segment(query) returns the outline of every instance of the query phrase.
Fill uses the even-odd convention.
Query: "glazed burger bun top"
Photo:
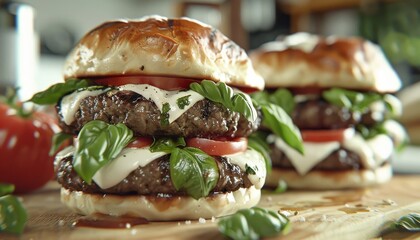
[[[289,87],[293,88],[310,87],[317,87],[324,88],[337,87],[358,90],[362,90],[373,91],[382,93],[391,92],[395,92],[400,89],[401,85],[400,79],[387,60],[379,46],[357,37],[342,38],[333,36],[327,37],[323,37],[306,33],[296,33],[263,45],[258,49],[254,50],[250,55],[256,70],[265,79],[267,88]]]
[[[254,70],[252,64],[245,51],[215,28],[197,21],[188,18],[170,19],[158,16],[150,16],[134,20],[117,20],[104,23],[92,30],[83,37],[68,56],[64,69],[65,79],[129,75],[173,76],[191,78],[199,80],[206,79],[225,83],[232,86],[253,88],[261,90],[264,86],[264,81]]]

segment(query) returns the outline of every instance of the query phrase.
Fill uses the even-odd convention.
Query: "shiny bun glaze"
[[[340,87],[349,89],[375,91],[378,92],[394,92],[400,89],[401,83],[399,78],[385,57],[379,46],[372,43],[356,37],[343,38],[337,37],[322,37],[305,33],[297,33],[278,40],[273,42],[266,43],[250,54],[251,59],[257,72],[262,75],[266,83],[266,87],[271,88],[283,87],[292,88],[317,87],[323,88]]]
[[[151,16],[135,20],[121,20],[106,22],[86,34],[75,47],[68,57],[64,69],[65,79],[74,78],[109,76],[116,75],[146,75],[175,76],[198,79],[199,80],[206,79],[225,83],[229,85],[240,87],[248,87],[261,90],[264,86],[264,81],[254,70],[252,64],[245,51],[216,29],[210,26],[188,18],[170,19],[158,16]]]

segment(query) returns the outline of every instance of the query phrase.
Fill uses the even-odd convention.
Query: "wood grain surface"
[[[420,233],[408,233],[394,232],[383,234],[391,222],[406,214],[415,212],[420,213],[420,175],[398,175],[393,178],[391,182],[381,186],[373,188],[358,190],[330,191],[288,191],[282,194],[275,194],[265,191],[259,205],[265,208],[288,213],[292,223],[292,231],[288,234],[275,239],[392,239],[420,239]],[[135,226],[128,229],[111,229],[80,227],[72,226],[81,216],[74,214],[59,202],[59,185],[52,181],[44,188],[34,193],[21,196],[29,215],[29,220],[23,234],[19,236],[0,234],[0,239],[155,239],[191,239],[210,240],[224,239],[217,230],[217,219],[207,219],[205,223],[198,221],[188,221],[158,222]]]

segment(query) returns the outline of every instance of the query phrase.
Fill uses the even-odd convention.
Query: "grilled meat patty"
[[[221,104],[205,99],[198,102],[173,122],[168,125],[161,124],[161,112],[153,102],[134,92],[128,91],[110,91],[97,96],[90,96],[82,100],[78,109],[75,114],[75,120],[69,126],[64,121],[60,111],[60,104],[57,105],[57,110],[60,117],[59,124],[63,131],[70,134],[77,134],[86,123],[93,120],[100,120],[112,124],[123,123],[134,132],[135,136],[167,136],[200,137],[212,138],[223,137],[246,137],[256,130],[260,124],[260,119],[254,122],[250,121],[242,115],[226,108]]]
[[[61,160],[56,167],[56,179],[64,188],[77,191],[82,191],[88,193],[113,194],[122,195],[133,194],[144,195],[148,195],[152,196],[161,194],[174,195],[186,195],[186,193],[175,189],[172,183],[170,175],[169,155],[165,155],[155,160],[143,167],[139,167],[133,171],[117,185],[107,189],[101,189],[94,181],[90,185],[81,179],[75,171],[72,164],[72,156],[68,157]],[[253,185],[249,180],[246,173],[241,170],[239,166],[232,164],[223,157],[215,157],[219,170],[219,179],[216,186],[211,193],[223,192],[222,193],[234,191],[240,188],[248,188]]]

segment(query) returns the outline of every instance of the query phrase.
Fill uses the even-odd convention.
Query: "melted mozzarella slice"
[[[67,125],[69,125],[74,121],[76,112],[79,108],[80,103],[83,99],[88,97],[91,96],[97,96],[107,91],[109,91],[105,89],[100,89],[102,90],[92,90],[76,91],[70,94],[63,97],[60,104],[61,104],[60,111],[64,121]]]
[[[255,185],[255,189],[261,189],[265,182],[266,174],[266,169],[265,162],[261,154],[254,150],[248,149],[246,152],[223,156],[232,164],[238,165],[242,171],[247,172],[247,167],[253,168],[251,169],[255,171],[255,174],[248,173],[248,178],[253,185]]]
[[[170,109],[168,113],[169,115],[169,123],[173,122],[196,103],[204,98],[203,96],[191,90],[183,91],[169,91],[163,90],[147,84],[139,84],[141,85],[133,84],[128,84],[119,87],[118,90],[126,90],[135,92],[150,100],[154,102],[161,112],[165,103],[169,104]],[[189,104],[182,109],[178,106],[177,99],[188,96]]]
[[[276,137],[275,141],[275,145],[285,153],[299,174],[303,175],[310,171],[313,167],[323,160],[328,156],[334,151],[340,148],[340,142],[313,143],[315,142],[303,142],[304,147],[305,155],[301,154],[294,149],[290,148],[281,138]]]
[[[356,153],[360,158],[363,166],[368,169],[373,169],[379,166],[384,162],[391,157],[394,148],[393,143],[390,137],[384,134],[380,134],[371,139],[366,140],[358,134],[354,134],[351,138],[347,138],[342,144],[344,148]],[[275,137],[274,140],[275,145],[286,154],[288,158],[299,174],[304,175],[312,169],[316,165],[336,150],[340,148],[340,143],[336,142],[314,143],[304,142],[305,155],[301,155],[300,153],[286,145],[281,138]],[[273,135],[269,135],[272,141]]]
[[[189,109],[196,103],[204,98],[203,96],[192,90],[180,91],[166,91],[147,84],[128,84],[117,87],[120,90],[124,90],[136,92],[149,100],[154,102],[161,112],[165,103],[169,104],[169,123],[171,123],[181,116],[185,112]],[[79,107],[81,101],[85,98],[91,96],[97,96],[109,90],[102,89],[104,90],[91,90],[77,91],[64,97],[61,102],[61,114],[63,117],[65,123],[69,125],[75,120],[75,114]],[[188,96],[189,104],[181,107],[177,103],[177,99]]]
[[[93,177],[93,179],[100,188],[106,189],[116,185],[120,182],[126,177],[133,171],[139,167],[143,167],[151,162],[156,159],[167,154],[168,153],[162,152],[151,152],[148,147],[144,148],[127,148],[123,149],[119,155],[114,159],[104,166],[97,171]]]

